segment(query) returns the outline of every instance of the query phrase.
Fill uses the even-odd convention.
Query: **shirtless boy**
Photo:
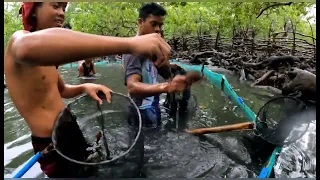
[[[51,137],[54,124],[58,116],[71,119],[75,122],[75,117],[65,106],[61,98],[72,98],[85,93],[101,103],[103,102],[97,95],[97,91],[102,91],[106,96],[109,103],[111,100],[110,89],[104,86],[95,84],[88,83],[79,85],[66,85],[56,69],[58,65],[75,62],[81,59],[86,59],[94,57],[106,56],[114,54],[130,54],[141,55],[153,59],[156,66],[161,66],[166,63],[170,55],[170,46],[157,34],[152,34],[130,38],[125,38],[109,37],[77,32],[67,29],[61,28],[64,22],[64,13],[67,3],[57,2],[24,2],[19,12],[22,14],[22,18],[24,29],[18,31],[13,34],[5,52],[4,61],[4,68],[9,94],[15,106],[28,125],[32,133],[32,142],[35,153],[44,149],[51,143]],[[67,162],[54,151],[47,156],[40,158],[41,169],[50,177],[74,177]],[[80,130],[75,130],[75,136],[79,139],[75,145],[86,144]],[[74,128],[78,128],[76,122]],[[64,137],[67,139],[72,137]]]

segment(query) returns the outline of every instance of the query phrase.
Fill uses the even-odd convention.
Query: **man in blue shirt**
[[[162,83],[158,82],[158,69],[148,60],[144,58],[135,56],[130,54],[124,54],[122,57],[123,62],[123,66],[125,74],[125,84],[127,87],[130,95],[137,105],[139,107],[142,118],[143,124],[146,127],[156,127],[160,125],[161,121],[160,109],[159,104],[159,95],[162,93],[169,93],[182,92],[189,87],[186,82],[185,76],[176,75],[169,84],[168,82]],[[153,33],[162,34],[162,28],[164,17],[167,13],[163,7],[158,4],[154,3],[149,3],[142,6],[139,12],[138,27],[139,27],[138,31],[137,36]],[[168,63],[165,69],[166,73],[160,72],[159,73],[168,75],[168,71],[170,74],[170,64]],[[164,77],[166,80],[169,77]]]

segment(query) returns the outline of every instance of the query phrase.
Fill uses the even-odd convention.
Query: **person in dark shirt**
[[[90,60],[85,60],[79,67],[78,69],[79,73],[79,77],[83,76],[88,77],[95,75],[96,73],[95,67],[93,62],[91,61],[93,60],[88,59]]]

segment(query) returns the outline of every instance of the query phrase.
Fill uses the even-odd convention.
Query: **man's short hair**
[[[165,9],[160,5],[156,3],[152,2],[153,3],[147,3],[142,6],[139,11],[139,18],[144,19],[142,20],[146,20],[147,17],[151,14],[155,16],[165,16],[167,13]]]

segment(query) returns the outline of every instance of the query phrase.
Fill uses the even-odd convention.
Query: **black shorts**
[[[77,123],[76,118],[70,111],[67,107],[61,111],[57,119],[58,124],[53,131],[55,132],[55,141],[57,142],[56,147],[61,153],[70,158],[80,161],[84,161],[88,155],[87,148],[91,146],[86,142],[86,141]],[[83,166],[70,161],[64,158],[60,155],[54,150],[53,150],[43,155],[38,161],[43,172],[50,178],[65,178],[86,177],[85,173],[81,175]],[[34,151],[35,154],[40,151],[42,151],[52,143],[52,139],[48,137],[49,138],[43,138],[32,136],[31,138]]]

